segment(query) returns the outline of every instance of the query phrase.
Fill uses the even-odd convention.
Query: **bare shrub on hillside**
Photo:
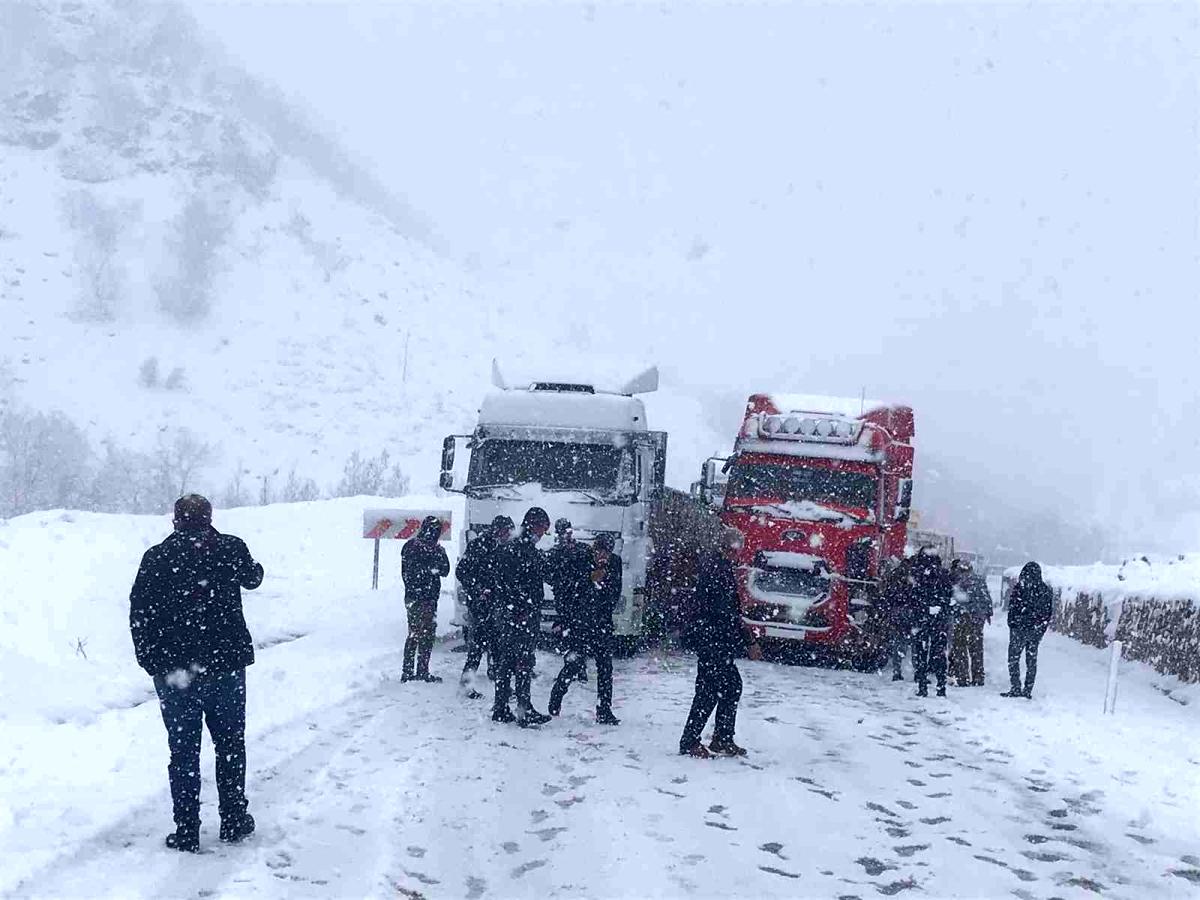
[[[61,413],[40,413],[17,408],[7,408],[0,413],[0,516],[13,516],[39,509],[74,508],[85,504],[91,481],[91,449],[82,430]]]
[[[125,223],[137,215],[137,204],[108,204],[100,201],[91,190],[76,190],[67,195],[63,203],[64,218],[76,237],[74,256],[79,278],[79,294],[74,312],[75,317],[85,321],[100,322],[112,320],[117,313],[125,291],[125,272],[117,252]]]
[[[279,501],[284,503],[314,501],[321,498],[321,492],[316,482],[310,478],[301,478],[294,468],[289,473],[288,478],[278,496]]]
[[[152,458],[151,466],[156,493],[164,504],[170,504],[193,488],[198,474],[216,459],[215,449],[186,428],[179,428],[170,436],[161,439]]]
[[[251,497],[245,483],[244,477],[247,473],[240,461],[234,474],[219,496],[218,505],[222,508],[232,508],[243,507],[252,505]]]
[[[139,385],[143,387],[152,389],[158,387],[159,381],[159,365],[157,357],[152,356],[144,360],[139,369],[138,380]]]
[[[391,464],[389,452],[385,450],[377,457],[363,457],[359,450],[354,452],[344,466],[342,479],[330,494],[335,497],[348,497],[365,495],[378,496],[402,496],[408,493],[410,484],[409,478],[403,473],[398,464]]]
[[[172,225],[168,246],[172,258],[169,271],[159,280],[156,289],[160,309],[181,323],[194,323],[206,317],[211,310],[214,283],[219,267],[219,252],[231,225],[228,211],[223,204],[197,193],[188,200]]]
[[[87,508],[101,512],[146,514],[162,512],[164,508],[156,488],[152,458],[147,454],[118,447],[111,440],[105,443],[105,455],[100,461],[93,479]]]

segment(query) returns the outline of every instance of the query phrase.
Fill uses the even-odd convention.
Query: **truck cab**
[[[908,406],[870,401],[774,394],[752,394],[731,457],[708,460],[695,490],[718,509],[722,522],[741,531],[745,540],[739,563],[739,590],[743,625],[755,640],[806,648],[866,662],[879,654],[878,624],[874,619],[875,599],[888,558],[903,558],[912,492],[914,417]]]
[[[484,397],[473,433],[446,437],[443,448],[441,488],[465,495],[465,517],[459,537],[460,551],[484,530],[497,515],[508,515],[518,526],[529,507],[542,506],[553,520],[564,518],[571,520],[575,539],[588,544],[602,532],[611,535],[623,563],[623,594],[614,614],[614,634],[631,642],[641,637],[645,610],[647,566],[651,551],[649,532],[651,508],[664,488],[667,434],[648,430],[644,403],[636,394],[657,390],[657,371],[652,369],[624,384],[610,386],[577,377],[535,377],[508,379],[493,365],[494,390]],[[552,590],[548,586],[542,628],[549,631],[557,618]],[[455,585],[455,624],[466,624],[466,604]],[[543,539],[543,550],[553,545],[553,533]]]

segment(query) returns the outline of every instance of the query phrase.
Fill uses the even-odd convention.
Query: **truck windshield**
[[[874,507],[876,494],[875,479],[869,475],[826,468],[763,464],[741,464],[733,467],[726,493],[726,498],[748,498],[793,501],[810,501],[820,504],[830,503],[845,507],[869,509]]]
[[[469,486],[539,484],[547,490],[576,490],[609,495],[629,493],[632,489],[631,468],[626,451],[614,445],[489,439],[476,446],[470,457]]]

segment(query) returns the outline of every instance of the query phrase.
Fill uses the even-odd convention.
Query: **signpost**
[[[374,540],[374,555],[372,581],[372,590],[378,589],[380,554],[380,548],[382,540],[397,540],[404,541],[416,535],[423,520],[430,515],[441,519],[442,529],[438,540],[445,541],[449,540],[452,529],[452,515],[450,510],[410,510],[388,509],[367,509],[363,515],[363,538]]]

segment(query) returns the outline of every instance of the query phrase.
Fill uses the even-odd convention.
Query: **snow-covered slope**
[[[170,5],[106,1],[88,5],[15,3],[4,6],[0,131],[0,354],[19,400],[39,409],[60,409],[86,429],[92,439],[146,450],[172,429],[186,427],[219,450],[199,485],[216,489],[241,468],[254,476],[293,470],[328,486],[353,451],[374,455],[387,448],[419,488],[434,484],[442,435],[470,427],[495,353],[507,359],[576,356],[581,340],[549,330],[528,298],[498,298],[432,249],[419,215],[377,186],[265,90],[220,63],[220,55],[194,36],[189,18]],[[650,402],[652,426],[676,431],[672,481],[685,484],[712,443],[691,403],[675,395],[668,389]]]

